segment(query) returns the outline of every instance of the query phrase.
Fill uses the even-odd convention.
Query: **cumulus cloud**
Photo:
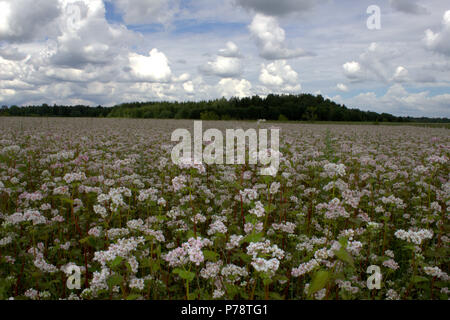
[[[83,103],[92,105],[99,104],[109,105],[125,101],[129,98],[144,99],[173,98],[184,94],[189,91],[189,85],[182,87],[190,78],[189,74],[184,73],[177,77],[173,75],[166,55],[156,49],[151,50],[149,55],[141,55],[131,51],[130,46],[142,38],[122,25],[108,23],[105,17],[105,9],[103,0],[60,0],[52,3],[60,14],[50,22],[54,30],[47,41],[37,41],[29,35],[23,38],[31,41],[27,43],[10,39],[0,45],[0,86],[2,103],[15,104],[31,104],[50,103],[73,104]],[[35,7],[21,0],[14,2],[23,5],[23,10],[27,11],[26,6]],[[3,20],[1,24],[2,32],[11,25]],[[148,86],[139,85],[148,82]],[[148,88],[154,91],[148,92]]]
[[[234,42],[230,41],[226,43],[226,48],[220,49],[218,55],[224,57],[236,58],[240,58],[242,56],[237,45]]]
[[[200,67],[200,71],[208,75],[213,75],[218,76],[224,78],[233,78],[241,75],[243,68],[242,69],[241,57],[237,45],[232,42],[228,42],[225,49],[220,49],[217,55],[214,60],[209,61],[204,65]]]
[[[0,41],[4,40],[12,42],[23,42],[32,40],[39,36],[46,37],[48,32],[52,32],[51,28],[46,27],[59,16],[60,12],[58,4],[58,0],[0,0]]]
[[[210,74],[225,78],[234,77],[240,75],[242,70],[241,65],[240,59],[236,58],[231,58],[227,57],[217,56],[215,60],[207,62],[206,64],[199,69],[206,74]]]
[[[414,14],[419,15],[428,13],[428,10],[424,7],[416,3],[418,2],[414,0],[389,0],[391,7],[398,11],[410,14]]]
[[[289,92],[293,93],[301,90],[301,86],[299,80],[298,74],[285,60],[281,60],[268,64],[263,64],[261,68],[261,72],[259,77],[259,81],[264,85],[270,88],[275,91],[282,92]]]
[[[128,30],[123,26],[115,25],[110,25],[105,18],[105,8],[102,0],[61,0],[60,6],[62,13],[58,19],[58,25],[61,33],[55,40],[54,47],[50,55],[51,63],[58,66],[81,69],[89,64],[96,64],[103,65],[112,63],[119,55],[126,55],[126,46],[138,37]]]
[[[346,76],[350,79],[357,79],[360,77],[361,73],[361,67],[360,63],[355,61],[350,61],[352,62],[348,62],[343,65],[343,69]]]
[[[259,13],[272,16],[277,16],[286,15],[295,12],[301,12],[306,11],[312,8],[317,2],[313,0],[280,0],[276,1],[270,0],[235,0],[237,4],[245,8],[250,9]]]
[[[227,98],[234,97],[238,97],[240,98],[249,96],[253,95],[251,94],[252,84],[247,80],[243,79],[239,80],[240,79],[225,78],[220,81],[217,86],[217,90],[219,91],[220,95]]]
[[[442,21],[442,28],[439,32],[435,33],[431,29],[426,30],[425,35],[424,41],[428,49],[447,56],[450,56],[450,10],[445,12]]]
[[[255,39],[260,52],[260,56],[265,59],[272,60],[293,58],[312,55],[312,54],[302,49],[290,49],[286,47],[285,40],[286,38],[284,29],[280,27],[276,18],[260,14],[256,14],[249,28],[252,35]]]
[[[194,83],[192,81],[188,81],[183,84],[183,89],[189,94],[193,94],[195,89]]]
[[[172,79],[173,82],[177,82],[182,83],[186,82],[190,80],[191,76],[189,73],[184,73],[179,76],[173,76]]]
[[[152,49],[149,53],[149,56],[145,56],[134,53],[130,53],[129,57],[131,72],[136,78],[141,81],[154,82],[161,82],[170,81],[172,74],[168,60],[164,53],[160,52],[156,49]]]
[[[371,81],[381,81],[385,83],[396,82],[403,82],[409,80],[407,68],[402,66],[395,66],[394,60],[401,55],[400,51],[389,46],[376,43],[371,43],[368,48],[359,57],[358,61],[347,62],[342,66],[344,74],[348,79],[354,82]],[[396,70],[393,73],[392,70]]]
[[[337,87],[337,89],[343,92],[348,92],[349,90],[348,86],[342,83],[338,83],[336,87]]]
[[[409,72],[406,68],[402,66],[398,66],[396,69],[394,74],[392,80],[396,82],[404,82],[408,80],[409,79],[408,76]]]
[[[165,24],[171,21],[173,17],[180,9],[180,0],[106,0],[112,2],[117,10],[123,15],[123,19],[126,24],[145,24],[160,23]]]
[[[378,95],[373,92],[362,93],[352,98],[346,99],[335,99],[340,103],[344,103],[349,106],[362,108],[364,110],[369,110],[381,112],[385,112],[387,111],[396,115],[400,115],[404,116],[408,115],[413,116],[420,116],[426,114],[430,116],[450,117],[450,109],[446,106],[450,105],[450,94],[443,94],[431,96],[428,91],[424,91],[416,93],[410,93],[400,84],[392,84],[384,95]]]
[[[33,73],[33,66],[23,61],[15,61],[7,59],[0,57],[0,80],[12,80],[26,78],[25,75]]]

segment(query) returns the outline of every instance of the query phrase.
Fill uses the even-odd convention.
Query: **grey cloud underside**
[[[114,4],[115,8],[123,15],[124,22],[128,24],[147,24],[156,22],[165,24],[171,21],[173,17],[179,10],[181,0],[105,0]]]
[[[293,13],[299,12],[303,12],[309,10],[315,6],[318,1],[310,0],[276,0],[278,1],[270,0],[235,0],[237,4],[247,9],[255,10],[253,11],[261,13],[272,16],[281,16]]]
[[[389,0],[391,7],[398,11],[410,14],[420,15],[427,14],[428,10],[423,6],[422,6],[416,3],[418,2],[414,0]]]
[[[55,20],[60,14],[60,9],[58,4],[58,0],[35,0],[32,6],[29,0],[15,0],[6,2],[10,7],[12,13],[7,22],[9,29],[5,32],[0,32],[0,41],[4,40],[10,42],[26,42],[34,39],[39,36],[43,36],[54,33],[53,32],[52,28],[48,28],[49,24]]]
[[[1,57],[7,60],[18,61],[20,61],[26,58],[26,54],[22,52],[19,51],[18,48],[14,47],[2,47],[4,48],[0,48],[0,57]]]

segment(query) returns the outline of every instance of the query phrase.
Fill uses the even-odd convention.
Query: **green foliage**
[[[13,106],[9,107],[5,106],[0,109],[0,116],[31,116],[54,117],[101,117],[124,118],[187,119],[216,120],[255,120],[260,119],[284,121],[308,121],[369,122],[376,124],[383,122],[410,122],[433,123],[450,123],[450,119],[444,118],[440,119],[401,117],[397,117],[386,113],[380,114],[373,112],[356,109],[349,109],[345,106],[336,103],[319,95],[315,96],[310,94],[290,95],[280,95],[270,94],[265,99],[258,96],[239,98],[221,99],[193,102],[134,102],[121,104],[113,107],[92,107],[79,105],[75,106],[50,106],[46,104],[39,106]]]
[[[327,271],[319,270],[314,274],[313,279],[310,286],[308,291],[308,295],[310,296],[324,288],[327,284],[330,278],[330,273]]]

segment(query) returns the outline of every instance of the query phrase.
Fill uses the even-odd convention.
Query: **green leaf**
[[[215,262],[219,256],[217,253],[209,250],[204,250],[203,252],[205,259],[211,261]]]
[[[112,276],[107,280],[107,281],[108,286],[111,288],[118,285],[122,284],[123,280],[123,276],[117,274]]]
[[[73,205],[74,203],[74,201],[68,198],[61,198],[62,202],[64,203]]]
[[[339,239],[339,243],[341,244],[341,247],[346,248],[347,248],[348,243],[348,239],[345,237],[343,237]]]
[[[159,261],[151,261],[151,267],[153,272],[161,270],[160,269],[160,265]]]
[[[181,269],[177,268],[173,270],[173,273],[178,274],[181,278],[190,282],[195,278],[195,273]]]
[[[125,299],[128,300],[135,300],[141,297],[141,295],[137,294],[131,294]]]
[[[335,253],[335,254],[340,260],[345,262],[352,266],[354,269],[354,262],[353,258],[344,247],[342,247],[338,250],[333,252]]]
[[[225,286],[228,297],[233,298],[234,298],[235,295],[238,294],[239,290],[236,286],[231,284],[225,283]]]
[[[262,233],[257,233],[255,234],[253,233],[248,235],[242,240],[241,241],[250,243],[254,242],[258,242],[262,239],[263,235]]]
[[[183,270],[179,268],[176,268],[172,270],[172,273],[177,274],[179,274],[182,270],[183,272]]]
[[[329,280],[330,276],[329,272],[320,270],[321,271],[316,272],[314,276],[310,286],[308,295],[311,296],[315,293],[324,288]]]
[[[123,260],[123,258],[119,256],[117,256],[110,264],[112,268],[115,268],[119,266]]]
[[[189,230],[187,234],[187,239],[194,238],[195,236],[194,232],[191,230]]]
[[[429,280],[428,278],[421,276],[414,276],[413,275],[412,280],[413,283],[428,282]]]
[[[434,258],[441,257],[446,257],[449,255],[449,251],[450,251],[447,247],[443,247],[434,249],[429,248],[426,252],[426,255],[430,257],[436,257]]]
[[[88,242],[89,242],[89,240],[91,236],[89,236],[84,238],[83,238],[79,240],[80,244],[84,244]]]
[[[274,300],[283,300],[284,298],[278,293],[274,292],[270,292],[269,295],[270,298]]]
[[[239,252],[232,255],[232,258],[235,259],[240,259],[244,262],[246,263],[250,263],[252,261],[252,257],[248,255],[243,252]]]
[[[168,217],[162,215],[158,215],[157,218],[158,220],[162,222],[168,220]]]

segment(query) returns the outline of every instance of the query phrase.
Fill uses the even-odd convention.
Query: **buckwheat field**
[[[171,133],[178,128],[192,128],[193,121],[98,119],[0,118],[0,299],[32,299],[36,300],[81,299],[203,299],[324,299],[449,299],[449,216],[450,192],[449,171],[450,137],[448,129],[405,126],[285,124],[246,122],[204,122],[204,127],[225,128],[280,128],[280,168],[275,176],[258,175],[260,165],[174,165],[171,160]]]

